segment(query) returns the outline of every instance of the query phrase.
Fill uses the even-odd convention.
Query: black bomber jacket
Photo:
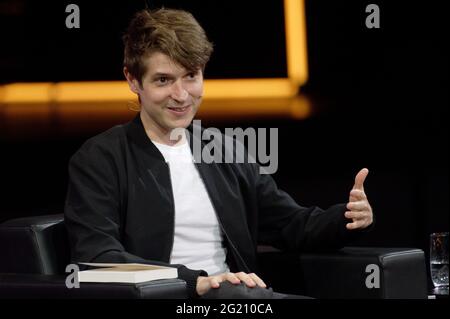
[[[189,269],[183,265],[169,265],[174,236],[174,205],[169,168],[162,155],[148,137],[138,114],[131,122],[116,126],[86,141],[69,162],[69,182],[65,208],[65,224],[68,232],[73,262],[150,263],[178,267],[179,278],[186,280],[190,297],[196,296],[196,283],[198,275],[207,275],[206,271]],[[301,207],[287,194],[279,189],[270,175],[261,174],[256,163],[200,163],[195,164],[205,185],[217,215],[222,232],[224,244],[227,249],[227,262],[232,272],[257,272],[256,256],[257,244],[265,244],[286,250],[309,251],[320,249],[337,249],[347,243],[358,232],[346,230],[345,224],[349,221],[344,217],[345,204],[335,205],[326,210],[315,207]]]

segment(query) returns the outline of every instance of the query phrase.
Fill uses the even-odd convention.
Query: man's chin
[[[172,130],[177,129],[186,129],[191,123],[193,118],[188,118],[186,119],[182,119],[176,121],[172,121],[171,120],[170,127]]]

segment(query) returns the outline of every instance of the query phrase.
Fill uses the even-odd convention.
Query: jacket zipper
[[[173,211],[172,218],[172,239],[170,247],[169,262],[170,264],[171,262],[174,242],[175,232],[175,201],[173,192],[173,188],[171,178],[171,174],[169,162],[166,162],[167,167],[168,169],[169,177],[170,191],[172,199],[171,206],[172,204],[172,213]]]
[[[219,224],[220,228],[224,234],[230,244],[231,248],[235,251],[237,255],[243,264],[247,273],[251,272],[250,268],[248,267],[245,261],[240,254],[224,227],[221,219],[215,206],[214,202],[211,197],[209,189],[206,186],[205,180],[203,174],[199,168],[195,165],[202,179],[210,201],[214,209],[215,214]]]

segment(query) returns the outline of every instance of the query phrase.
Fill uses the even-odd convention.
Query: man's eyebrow
[[[161,72],[156,72],[158,73],[152,74],[152,77],[176,77],[173,74]]]
[[[174,74],[162,72],[157,72],[151,75],[152,78],[163,77],[174,78],[177,76]],[[200,70],[187,70],[182,74],[185,75],[190,74],[192,73],[197,74]]]

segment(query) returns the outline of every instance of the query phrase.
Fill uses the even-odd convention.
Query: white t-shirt
[[[175,233],[170,263],[175,264],[182,264],[192,269],[202,269],[213,275],[229,271],[226,261],[226,251],[222,244],[221,232],[216,213],[214,209],[204,184],[197,169],[194,164],[189,145],[185,140],[184,143],[173,146],[153,142],[162,154],[169,166],[175,207]]]

